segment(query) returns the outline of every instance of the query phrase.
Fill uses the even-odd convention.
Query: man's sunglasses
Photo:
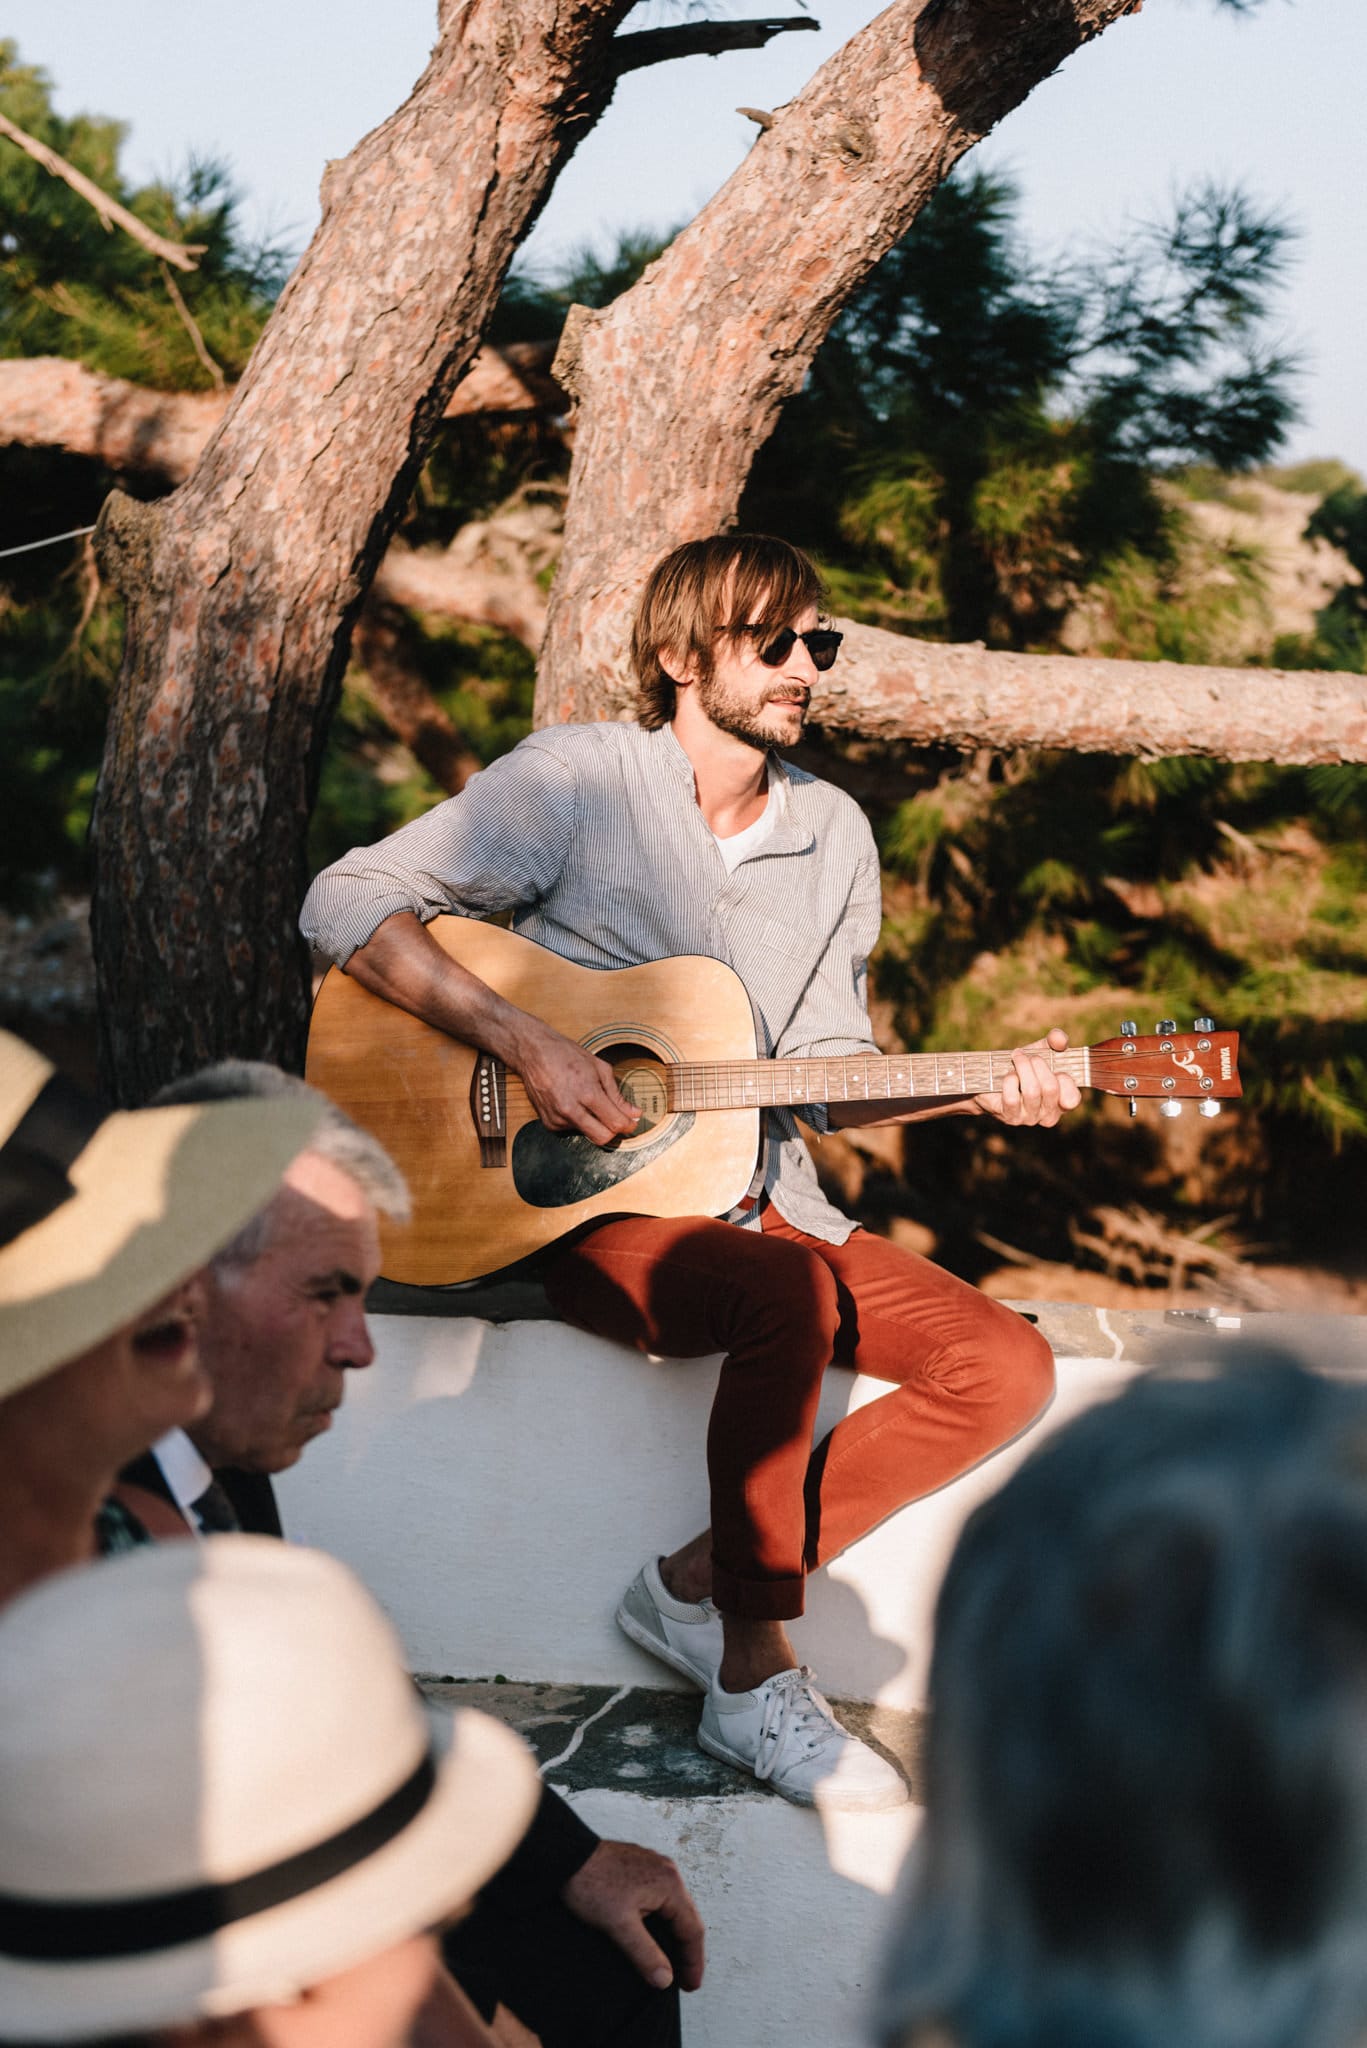
[[[816,629],[799,634],[794,629],[784,628],[771,635],[764,625],[746,625],[739,630],[751,636],[769,635],[757,649],[760,661],[767,667],[778,667],[787,659],[798,639],[803,642],[818,672],[828,671],[833,665],[843,638],[841,632],[831,629]]]

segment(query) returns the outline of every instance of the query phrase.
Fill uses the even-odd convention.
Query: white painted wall
[[[694,1894],[709,1935],[704,1985],[682,2001],[684,2048],[868,2048],[866,2017],[878,1978],[898,1871],[920,1820],[920,1809],[908,1806],[888,1815],[829,1815],[824,1821],[773,1796],[690,1800],[646,1799],[613,1789],[574,1794],[573,1803],[599,1834],[643,1843],[673,1857]]]
[[[415,1670],[438,1674],[589,1683],[684,1684],[622,1637],[611,1620],[620,1595],[646,1556],[673,1548],[707,1521],[704,1439],[719,1361],[652,1361],[554,1322],[488,1325],[475,1320],[375,1317],[376,1366],[349,1376],[347,1399],[331,1430],[279,1484],[287,1532],[349,1561],[393,1615]],[[1118,1360],[1066,1360],[1059,1364],[1059,1394],[1043,1422],[954,1484],[898,1513],[810,1582],[807,1615],[792,1630],[801,1655],[817,1669],[828,1692],[906,1709],[923,1700],[934,1597],[965,1514],[998,1486],[1038,1433],[1120,1387],[1136,1368]],[[828,1373],[819,1429],[882,1390],[881,1384]]]

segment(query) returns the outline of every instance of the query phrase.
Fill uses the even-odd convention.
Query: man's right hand
[[[518,1027],[516,1050],[507,1063],[518,1073],[541,1122],[554,1131],[578,1131],[600,1147],[634,1130],[641,1114],[619,1091],[610,1066],[539,1020],[527,1015]]]
[[[499,1058],[521,1078],[538,1117],[552,1131],[578,1131],[600,1146],[635,1130],[640,1114],[619,1092],[609,1066],[543,1022],[507,1001],[445,953],[412,912],[396,912],[384,921],[348,961],[346,970],[361,986],[469,1045],[482,1047]]]

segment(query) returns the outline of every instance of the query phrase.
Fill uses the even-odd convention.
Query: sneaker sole
[[[807,1792],[786,1789],[774,1778],[755,1782],[791,1803],[810,1808],[823,1807],[832,1810],[855,1812],[894,1811],[909,1802],[910,1794],[900,1779],[898,1794],[874,1794],[862,1799],[825,1792]],[[754,1776],[754,1763],[731,1749],[700,1726],[696,1738],[698,1746],[709,1755]]]
[[[686,1677],[704,1693],[709,1690],[713,1674],[692,1664],[665,1641],[651,1633],[630,1611],[623,1602],[616,1611],[615,1620],[617,1625],[627,1637],[648,1653]]]

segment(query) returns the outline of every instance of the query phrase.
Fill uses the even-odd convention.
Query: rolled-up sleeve
[[[410,911],[425,923],[442,913],[486,918],[533,903],[552,886],[565,861],[577,830],[577,790],[573,769],[535,735],[471,779],[465,789],[376,845],[355,849],[318,875],[306,896],[299,922],[313,950],[341,965],[395,912]]]

